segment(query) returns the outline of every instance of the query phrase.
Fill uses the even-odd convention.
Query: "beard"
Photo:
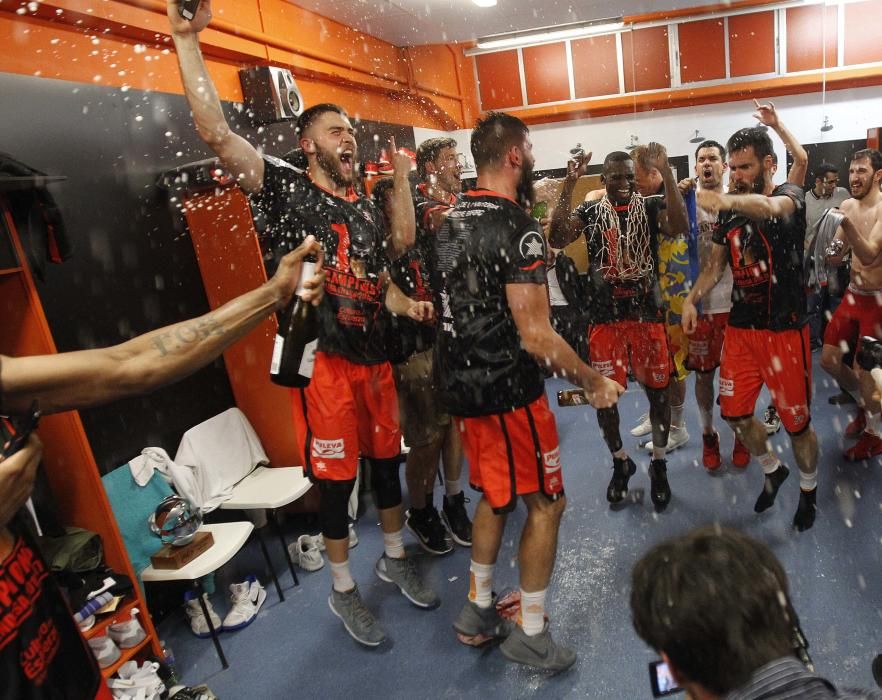
[[[336,185],[343,187],[347,187],[353,183],[353,178],[342,171],[339,155],[334,151],[325,149],[316,142],[316,158],[319,165]],[[353,153],[353,164],[355,161],[355,153]]]
[[[516,200],[520,206],[527,208],[531,208],[535,195],[533,185],[533,163],[529,163],[529,165],[525,164],[522,170],[521,175],[516,188]]]
[[[869,194],[874,184],[872,180],[865,186],[863,186],[856,194],[850,185],[849,190],[852,198],[859,200],[865,198]]]
[[[735,184],[735,194],[764,194],[765,190],[765,178],[761,175],[754,179],[751,183],[739,182]]]

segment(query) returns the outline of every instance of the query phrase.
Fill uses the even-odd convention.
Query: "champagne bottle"
[[[302,264],[300,278],[297,289],[283,315],[276,335],[270,370],[270,377],[273,382],[282,386],[300,388],[308,386],[312,375],[318,332],[317,310],[313,305],[302,300],[303,282],[314,275],[316,263],[312,258],[306,258]]]

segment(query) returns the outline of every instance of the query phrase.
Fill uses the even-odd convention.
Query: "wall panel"
[[[500,109],[522,105],[522,98],[518,54],[516,50],[511,50],[479,55],[475,57],[478,78],[482,110]]]
[[[681,84],[726,78],[725,41],[724,21],[716,18],[682,23],[678,27],[680,58],[680,76]]]
[[[844,8],[844,59],[846,65],[854,65],[882,61],[882,42],[880,42],[880,17],[882,17],[882,0],[868,0],[864,2],[846,4]]]
[[[630,92],[670,88],[670,64],[667,27],[651,27],[622,33],[622,51],[624,66],[625,91]]]
[[[738,77],[771,73],[775,71],[775,18],[773,12],[759,12],[728,17],[729,48],[730,56],[730,77]]]
[[[565,44],[561,42],[552,44],[523,48],[523,58],[527,97],[528,104],[537,104],[567,100],[570,98],[569,77]]]
[[[615,35],[611,34],[571,41],[574,77],[575,95],[577,99],[615,94],[619,93],[618,62]]]
[[[838,7],[811,6],[790,8],[786,9],[787,42],[786,51],[788,72],[792,72],[835,67],[837,63],[838,37]],[[826,56],[824,47],[826,42]]]

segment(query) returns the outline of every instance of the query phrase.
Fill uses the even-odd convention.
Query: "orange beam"
[[[637,15],[628,15],[623,17],[624,24],[648,22],[703,15],[718,12],[729,12],[742,9],[778,4],[781,0],[733,0],[732,2],[716,3],[695,7],[682,9],[662,11]]]

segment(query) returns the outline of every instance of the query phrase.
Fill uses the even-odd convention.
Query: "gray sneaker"
[[[498,612],[496,606],[496,597],[488,608],[481,608],[472,601],[468,600],[452,625],[457,633],[470,637],[481,637],[488,641],[492,639],[504,639],[510,634],[515,626],[514,621],[503,618]]]
[[[364,645],[374,647],[379,645],[385,641],[385,632],[369,609],[364,605],[356,586],[350,591],[341,593],[332,588],[331,594],[328,599],[329,606],[333,613],[341,619],[347,632],[357,641]]]
[[[384,554],[378,561],[375,568],[376,575],[383,581],[395,583],[407,599],[419,608],[430,609],[437,608],[440,604],[440,599],[422,580],[417,570],[414,560],[410,556],[399,559],[389,558]]]
[[[533,636],[526,635],[521,627],[517,626],[500,646],[501,653],[509,660],[530,666],[534,668],[556,672],[564,671],[573,665],[577,657],[575,652],[559,645],[553,641],[546,622],[545,628],[540,634]]]

